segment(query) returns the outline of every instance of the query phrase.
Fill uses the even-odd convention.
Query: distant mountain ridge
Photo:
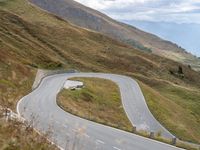
[[[46,10],[63,18],[64,19],[69,21],[76,25],[102,33],[115,39],[119,40],[128,44],[134,47],[142,50],[151,51],[154,53],[174,60],[180,62],[190,65],[196,69],[200,66],[200,60],[189,53],[188,53],[183,49],[176,44],[172,43],[173,42],[166,41],[152,34],[147,33],[129,25],[124,24],[117,21],[97,11],[87,7],[79,3],[72,0],[28,0],[38,6]]]
[[[144,21],[133,20],[129,21],[122,21],[137,27],[138,28],[147,32],[149,32],[153,34],[155,34],[164,39],[172,41],[176,43],[185,49],[192,52],[193,53],[198,56],[200,56],[200,45],[199,41],[200,37],[200,24],[188,23],[182,23],[164,22],[160,22]]]

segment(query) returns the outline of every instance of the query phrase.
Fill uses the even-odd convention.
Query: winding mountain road
[[[17,109],[18,113],[24,118],[29,121],[33,123],[34,128],[41,133],[48,133],[48,138],[62,149],[93,150],[101,149],[106,150],[168,150],[176,150],[181,149],[176,147],[146,138],[130,133],[116,129],[86,120],[70,114],[66,112],[59,107],[56,102],[56,97],[58,93],[62,90],[64,84],[67,79],[73,77],[92,77],[108,79],[113,81],[119,86],[121,95],[122,102],[126,113],[131,123],[139,129],[156,132],[162,131],[162,136],[169,138],[175,137],[171,133],[164,128],[153,116],[149,110],[146,103],[143,95],[137,82],[131,78],[124,76],[112,74],[94,73],[66,73],[64,74],[60,74],[49,76],[43,79],[39,87],[29,94],[21,99],[18,104]]]

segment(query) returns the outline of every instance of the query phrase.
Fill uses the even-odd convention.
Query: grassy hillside
[[[156,85],[152,85],[153,89],[141,83],[140,84],[143,92],[147,101],[147,103],[151,111],[162,124],[168,127],[169,130],[181,139],[183,140],[196,141],[200,142],[199,141],[197,137],[199,137],[200,130],[199,127],[200,120],[199,119],[200,114],[199,111],[200,106],[199,103],[199,89],[187,89],[187,90],[182,87],[174,86],[165,83],[160,85],[159,81]]]
[[[87,7],[73,0],[35,0],[28,0],[31,2],[42,8],[63,18],[79,26],[93,30],[104,34],[128,44],[133,47],[148,52],[152,52],[156,54],[182,63],[191,65],[195,69],[200,71],[200,60],[191,54],[188,53],[183,49],[176,44],[169,41],[164,40],[154,35],[140,30],[134,27],[117,21],[97,11]]]
[[[184,66],[178,63],[152,54],[139,51],[103,35],[80,28],[65,21],[56,16],[47,13],[32,5],[27,0],[0,0],[0,78],[0,101],[1,105],[6,105],[14,109],[17,101],[30,90],[34,77],[35,72],[37,68],[46,68],[51,69],[66,68],[74,68],[82,71],[109,72],[128,75],[137,79],[147,88],[145,94],[155,93],[153,97],[147,97],[148,102],[154,101],[153,105],[149,104],[149,106],[156,118],[164,124],[166,128],[176,133],[173,127],[181,130],[181,134],[177,133],[177,136],[187,140],[199,142],[200,136],[199,120],[200,116],[199,111],[200,108],[199,103],[200,95],[198,94],[200,89],[200,74],[194,71],[187,66]],[[176,123],[177,119],[177,109],[180,114],[184,114],[185,118],[179,121],[182,123]],[[165,117],[161,117],[163,110],[167,109]],[[198,91],[190,94],[190,90]],[[171,120],[166,123],[166,118]],[[189,95],[180,96],[183,93]],[[192,120],[192,126],[188,123]],[[181,87],[181,91],[176,89]]]

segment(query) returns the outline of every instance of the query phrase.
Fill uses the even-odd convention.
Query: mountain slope
[[[99,12],[84,6],[72,0],[29,0],[33,3],[40,7],[61,17],[79,26],[97,31],[107,35],[118,40],[120,40],[139,49],[143,50],[152,51],[156,54],[172,59],[176,61],[192,65],[190,66],[195,66],[195,69],[198,69],[199,67],[196,63],[200,62],[200,60],[196,58],[192,55],[188,53],[183,49],[175,44],[171,42],[163,40],[156,36],[142,31],[134,27],[118,22]]]
[[[181,64],[150,53],[139,51],[101,34],[83,29],[63,20],[58,17],[48,13],[32,5],[26,0],[5,0],[0,2],[0,78],[0,101],[1,105],[5,105],[14,109],[17,101],[30,90],[34,77],[35,72],[37,68],[54,69],[64,68],[69,69],[71,68],[91,72],[107,72],[127,75],[136,79],[140,82],[145,91],[147,102],[152,112],[159,121],[168,129],[179,137],[187,140],[199,142],[200,137],[199,122],[200,115],[199,113],[200,105],[199,101],[200,97],[199,93],[200,87],[200,74]],[[183,94],[187,95],[184,98]],[[179,116],[177,118],[177,112]]]
[[[132,20],[134,21],[128,21],[128,24],[131,24],[143,30],[157,35],[163,38],[168,40],[173,41],[181,46],[186,49],[193,52],[193,53],[198,55],[200,44],[198,39],[200,39],[200,24],[190,23],[182,23],[164,22],[160,22],[142,21],[138,21]]]
[[[163,38],[174,42],[177,43],[189,51],[193,52],[195,54],[196,52],[197,56],[199,52],[200,42],[199,44],[200,34],[200,25],[198,24],[187,24],[181,23],[183,24],[173,23],[160,22],[140,21],[129,21],[129,24],[136,26],[141,29],[152,33],[158,35]],[[194,57],[191,55],[188,54],[184,56],[189,59],[182,60],[186,63],[189,64],[194,64],[193,67],[197,69],[200,65],[200,59],[198,59]]]

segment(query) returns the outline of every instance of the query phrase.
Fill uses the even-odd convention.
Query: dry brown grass
[[[22,123],[16,120],[10,120],[6,121],[6,119],[2,116],[3,112],[1,110],[0,112],[0,150],[37,150],[57,150],[56,146],[52,145],[47,141],[46,136],[47,135],[42,136],[37,134],[30,125],[31,124],[26,123]]]
[[[89,9],[86,7],[75,3],[77,2],[65,1],[60,1],[56,2],[53,0],[49,0],[48,2],[40,0],[28,0],[47,10],[79,26],[97,31],[105,34],[113,38],[121,41],[130,45],[138,49],[145,51],[151,51],[162,56],[182,63],[189,64],[193,67],[199,69],[200,67],[200,60],[194,56],[190,54],[185,52],[182,48],[175,44],[171,42],[163,40],[154,35],[144,32],[134,27],[117,22],[106,16],[94,10]],[[68,9],[69,6],[72,9]],[[62,9],[59,7],[62,6]]]

